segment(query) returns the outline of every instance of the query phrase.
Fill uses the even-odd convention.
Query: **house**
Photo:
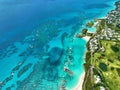
[[[105,49],[102,45],[101,50],[103,53],[105,50]]]
[[[95,84],[102,82],[101,81],[100,77],[96,75],[94,75],[95,80]]]
[[[102,86],[101,85],[100,90],[107,90]]]

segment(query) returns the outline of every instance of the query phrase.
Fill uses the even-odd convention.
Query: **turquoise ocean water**
[[[99,0],[101,1],[95,0],[54,0],[22,0],[24,1],[18,0],[0,0],[0,90],[59,90],[65,80],[65,86],[70,90],[78,83],[79,76],[85,71],[83,66],[84,62],[84,56],[86,49],[86,40],[76,38],[75,35],[77,32],[81,33],[81,29],[85,27],[85,23],[90,20],[97,18],[104,17],[108,12],[114,8],[114,4],[113,3],[117,0]],[[71,72],[65,72],[64,67],[68,68]],[[93,29],[90,29],[91,33],[95,31],[94,27]]]

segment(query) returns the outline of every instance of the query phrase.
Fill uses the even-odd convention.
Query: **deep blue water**
[[[59,90],[58,88],[60,87],[64,79],[67,81],[66,86],[69,90],[77,84],[79,76],[85,71],[83,66],[84,60],[84,54],[86,50],[86,42],[85,40],[74,37],[77,32],[81,33],[81,29],[85,27],[84,23],[95,18],[100,18],[105,16],[108,12],[114,8],[113,2],[117,0],[33,0],[0,0],[0,90],[5,90],[11,88],[11,90]],[[73,77],[64,71],[64,66],[68,67],[73,73]],[[91,29],[90,31],[95,31],[95,29]]]
[[[87,14],[89,9],[95,9],[93,8],[100,9],[109,8],[107,7],[111,6],[105,3],[111,0],[102,0],[98,1],[94,0],[90,1],[92,0],[33,0],[35,1],[31,0],[27,1],[28,0],[19,1],[21,0],[0,0],[0,44],[3,45],[9,43],[14,40],[23,38],[22,37],[22,35],[24,36],[39,25],[40,23],[41,22],[47,18],[56,17],[63,14],[70,13],[75,13],[73,12],[82,13],[87,13],[83,15],[87,16],[85,17],[89,16]],[[96,12],[91,14],[95,14],[99,13],[99,11],[94,11]],[[18,36],[21,35],[20,37]]]

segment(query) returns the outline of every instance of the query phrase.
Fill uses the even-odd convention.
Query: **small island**
[[[93,27],[94,23],[95,22],[91,21],[87,23],[86,26],[89,27]]]

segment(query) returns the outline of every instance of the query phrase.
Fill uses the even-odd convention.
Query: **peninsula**
[[[94,22],[98,24],[95,25],[96,31],[95,33],[89,33],[89,30],[85,29],[84,28],[82,34],[76,36],[80,38],[84,37],[89,36],[90,38],[86,46],[87,46],[87,50],[85,58],[86,62],[84,65],[85,69],[85,76],[84,81],[82,86],[82,90],[120,90],[120,0],[116,2],[115,3],[115,9],[108,12],[107,16],[101,19],[96,19]],[[90,26],[93,26],[93,21],[92,23],[87,23],[87,25],[90,24]]]

